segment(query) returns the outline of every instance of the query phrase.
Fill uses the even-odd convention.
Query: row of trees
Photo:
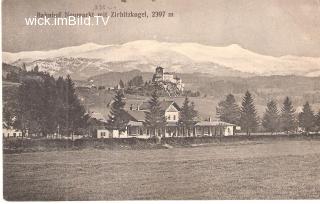
[[[23,136],[24,136],[27,130],[29,134],[47,136],[45,135],[57,133],[67,135],[72,135],[76,133],[82,134],[86,129],[89,117],[86,113],[84,108],[81,104],[75,92],[75,88],[72,80],[69,75],[65,78],[60,77],[56,79],[51,76],[47,73],[39,72],[37,68],[32,71],[23,73],[23,75],[19,76],[19,82],[20,84],[17,91],[10,100],[5,103],[3,109],[3,116],[6,123],[16,129],[22,130]]]
[[[160,104],[159,95],[156,90],[152,92],[149,102],[148,100],[149,106],[149,110],[145,114],[145,125],[153,136],[158,135],[163,135],[164,128],[166,124],[165,110],[162,109]],[[119,130],[120,132],[124,131],[127,123],[125,115],[124,107],[125,105],[124,96],[122,91],[118,90],[114,96],[108,121],[108,125],[110,129]],[[191,129],[195,122],[195,118],[198,114],[195,108],[194,103],[189,101],[188,97],[186,97],[182,106],[178,123],[179,126],[182,127],[184,134],[190,135]]]
[[[267,103],[267,107],[263,116],[261,123],[265,130],[272,133],[279,131],[284,131],[288,133],[295,130],[299,127],[303,128],[307,133],[314,130],[320,129],[320,109],[318,114],[315,115],[309,103],[306,102],[301,113],[300,112],[296,118],[295,110],[289,97],[286,97],[283,103],[282,107],[280,111],[278,110],[277,103],[273,100]],[[260,119],[258,116],[251,93],[247,91],[244,96],[242,102],[241,107],[238,106],[234,97],[232,94],[227,95],[226,99],[220,102],[217,107],[217,114],[221,120],[227,122],[239,125],[249,136],[251,132],[256,131],[260,123]]]

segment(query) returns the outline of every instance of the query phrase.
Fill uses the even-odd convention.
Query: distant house
[[[199,121],[199,122],[195,124],[195,135],[198,136],[230,136],[235,135],[236,125],[220,121]]]
[[[6,138],[11,138],[22,137],[23,135],[21,130],[14,129],[13,127],[9,126],[5,123],[3,123],[3,130],[2,128],[3,133],[3,137]]]
[[[93,137],[98,138],[127,138],[127,131],[125,131],[120,133],[119,130],[111,130],[108,126],[106,117],[102,114],[98,112],[91,112],[90,115],[91,119],[89,127]],[[131,117],[125,110],[123,113],[124,115],[127,119],[127,121],[130,121]]]

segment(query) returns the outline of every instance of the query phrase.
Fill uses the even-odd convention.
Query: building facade
[[[190,130],[188,136],[185,129],[179,126],[180,107],[176,102],[172,101],[161,101],[160,104],[161,109],[165,111],[166,123],[165,127],[161,130],[157,130],[155,133],[151,133],[149,129],[145,125],[145,115],[149,108],[149,102],[143,102],[142,104],[136,105],[130,104],[130,110],[126,110],[127,118],[127,125],[125,131],[121,132],[120,134],[118,130],[109,130],[106,128],[102,128],[97,130],[97,138],[129,138],[134,137],[139,138],[143,138],[147,139],[155,135],[162,137],[188,137],[186,136],[195,137],[208,136],[217,137],[226,136],[230,136],[235,135],[236,125],[219,121],[196,121],[194,127]]]

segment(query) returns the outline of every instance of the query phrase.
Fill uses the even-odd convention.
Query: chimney
[[[134,105],[130,104],[130,110],[133,110],[133,106]]]
[[[140,110],[140,105],[138,104],[137,103],[136,110]]]

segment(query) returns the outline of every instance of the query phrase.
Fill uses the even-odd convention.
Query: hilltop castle
[[[152,82],[161,83],[170,83],[176,85],[177,89],[182,92],[184,88],[184,84],[183,84],[181,79],[173,74],[174,73],[164,72],[164,68],[160,67],[157,67],[154,75],[153,76]]]

